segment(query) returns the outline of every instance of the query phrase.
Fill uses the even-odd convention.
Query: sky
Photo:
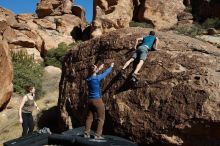
[[[17,14],[26,13],[35,13],[36,8],[36,4],[41,0],[0,0],[0,6],[8,9]],[[91,22],[92,18],[93,10],[92,11],[93,4],[93,0],[74,0],[74,5],[79,5],[86,9],[86,18],[88,22]]]

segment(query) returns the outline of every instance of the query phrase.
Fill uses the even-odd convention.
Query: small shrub
[[[177,31],[181,34],[187,35],[192,37],[196,37],[194,36],[202,34],[203,30],[200,25],[193,25],[195,26],[187,27],[188,26],[178,27],[174,29]]]
[[[192,7],[191,6],[187,6],[184,10],[186,12],[187,12],[191,13],[192,11]]]
[[[206,29],[209,28],[220,28],[220,18],[208,18],[208,20],[207,18],[203,24],[202,22],[202,27]]]
[[[13,82],[14,88],[14,90],[16,93],[24,95],[26,93],[25,90],[25,86],[30,85],[34,85],[36,89],[36,96],[37,98],[42,95],[42,79],[41,81],[43,74],[43,65],[35,61],[33,56],[31,56],[27,55],[27,53],[23,51],[18,51],[20,52],[12,53],[12,59],[14,74]]]
[[[153,28],[153,24],[145,22],[139,22],[131,21],[129,24],[130,27],[136,27],[149,28]]]
[[[62,62],[65,55],[70,49],[77,45],[81,43],[81,41],[76,41],[78,42],[73,43],[69,45],[68,45],[65,43],[60,43],[57,48],[49,50],[48,51],[46,54],[45,58],[44,59],[45,66],[54,66],[60,68],[62,67]]]

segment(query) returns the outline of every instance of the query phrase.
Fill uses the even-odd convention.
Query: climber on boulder
[[[104,64],[98,67],[95,65],[90,65],[88,69],[89,74],[87,79],[86,79],[89,91],[88,100],[88,110],[87,115],[85,128],[84,135],[85,138],[90,138],[91,125],[92,125],[94,113],[97,113],[98,118],[97,116],[98,122],[97,129],[95,135],[95,139],[103,139],[102,134],[103,127],[105,118],[105,107],[103,101],[101,97],[100,85],[100,81],[106,77],[111,71],[114,65],[114,63],[111,63],[111,65],[104,73],[97,75],[97,74],[104,66]]]
[[[129,65],[132,62],[136,59],[140,60],[139,61],[132,75],[132,79],[133,81],[137,81],[138,80],[137,77],[138,73],[147,57],[148,52],[152,50],[158,50],[157,48],[159,43],[159,39],[155,36],[155,32],[154,31],[150,31],[149,35],[145,36],[142,38],[138,38],[136,41],[135,49],[136,48],[137,48],[136,50],[130,59],[126,62],[122,68],[122,76],[124,77],[123,75],[124,71]],[[138,47],[138,43],[141,39],[142,41],[141,43]]]

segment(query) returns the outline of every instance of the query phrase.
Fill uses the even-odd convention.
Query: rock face
[[[72,14],[79,17],[82,21],[83,22],[85,22],[85,24],[82,26],[86,26],[87,25],[86,22],[85,13],[86,13],[84,8],[80,6],[76,5],[72,7]]]
[[[210,17],[216,17],[220,18],[220,2],[217,0],[193,0],[191,1],[192,9],[193,13],[199,18],[197,19],[203,20]]]
[[[45,0],[40,0],[40,3],[37,4],[37,7],[36,12],[39,18],[42,18],[46,16],[55,15],[70,14],[73,12],[71,11],[73,4],[73,0],[49,0],[51,1]]]
[[[177,23],[177,15],[185,9],[184,5],[182,0],[171,0],[168,2],[165,0],[110,0],[94,0],[94,17],[92,25],[92,37],[100,36],[100,35],[113,30],[121,28],[128,27],[131,20],[133,20],[141,22],[147,22],[153,24],[154,27],[158,29],[169,28],[175,24]]]
[[[178,19],[178,26],[183,26],[181,27],[188,26],[192,26],[193,22],[193,15],[191,13],[187,12],[182,12],[180,13],[179,13],[177,17]]]
[[[212,36],[208,35],[202,35],[196,37],[198,38],[205,41],[210,43],[216,46],[220,46],[220,34],[216,35],[213,36],[211,35]]]
[[[126,137],[140,144],[164,143],[177,145],[182,144],[186,146],[192,145],[197,146],[205,145],[211,143],[219,142],[220,118],[220,110],[219,106],[220,102],[220,50],[210,44],[188,37],[175,34],[172,32],[156,32],[160,40],[159,51],[154,51],[150,52],[146,61],[140,72],[139,81],[136,85],[131,82],[129,77],[135,67],[135,63],[129,66],[126,70],[127,79],[121,79],[119,73],[122,67],[132,54],[136,39],[145,35],[150,31],[149,29],[133,28],[126,29],[120,29],[86,42],[73,49],[65,56],[60,85],[60,89],[58,105],[60,113],[60,123],[62,130],[68,129],[71,118],[78,121],[83,125],[85,121],[87,94],[88,95],[87,85],[85,79],[87,75],[87,65],[91,63],[100,64],[105,63],[106,69],[111,62],[115,62],[115,66],[112,72],[102,82],[102,97],[106,106],[106,119],[104,133],[110,129],[113,133]]]
[[[61,69],[53,66],[48,66],[44,68],[43,80],[42,85],[44,88],[41,90],[46,94],[48,94],[52,92],[57,91],[58,94],[58,90],[61,73]]]
[[[9,101],[12,95],[13,91],[12,78],[13,80],[12,68],[12,64],[9,52],[9,48],[7,42],[5,41],[0,40],[0,72],[1,72],[0,81],[1,88],[0,89],[0,111],[2,111],[5,107]]]
[[[53,48],[57,48],[58,44],[62,42],[69,44],[75,41],[72,35],[76,28],[80,29],[82,32],[85,27],[86,23],[85,17],[85,13],[81,12],[79,16],[72,14],[72,10],[73,4],[72,0],[59,1],[53,0],[49,4],[47,0],[42,0],[38,6],[39,8],[37,10],[39,17],[32,14],[22,14],[16,15],[4,8],[0,8],[1,13],[0,16],[0,22],[1,26],[0,31],[0,38],[8,41],[10,50],[15,51],[23,50],[28,52],[27,53],[31,55],[33,54],[36,60],[42,60],[41,55],[46,51]],[[47,13],[46,7],[48,6],[53,6],[52,13]],[[50,16],[55,15],[56,12],[56,16]],[[43,10],[41,9],[46,8]]]
[[[191,4],[191,0],[183,0],[184,5],[186,6],[190,6]]]
[[[108,0],[94,0],[94,11],[93,15],[94,18],[92,24],[92,31],[91,36],[94,37],[99,36],[107,32],[117,29],[127,27],[129,26],[129,23],[132,19],[133,13],[133,4],[132,0]]]
[[[161,29],[165,28],[169,28],[175,24],[177,23],[177,15],[184,10],[185,6],[184,8],[183,1],[181,0],[170,0],[169,2],[165,0],[142,0],[144,1],[141,1],[139,8],[140,7],[138,14],[138,20],[141,21],[148,21],[152,23],[156,28]]]

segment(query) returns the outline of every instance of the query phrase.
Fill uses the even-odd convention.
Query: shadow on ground
[[[41,112],[37,115],[37,125],[39,129],[46,127],[50,129],[52,133],[59,133],[58,126],[59,128],[58,119],[58,111],[57,106],[54,106],[47,110],[45,110]]]

